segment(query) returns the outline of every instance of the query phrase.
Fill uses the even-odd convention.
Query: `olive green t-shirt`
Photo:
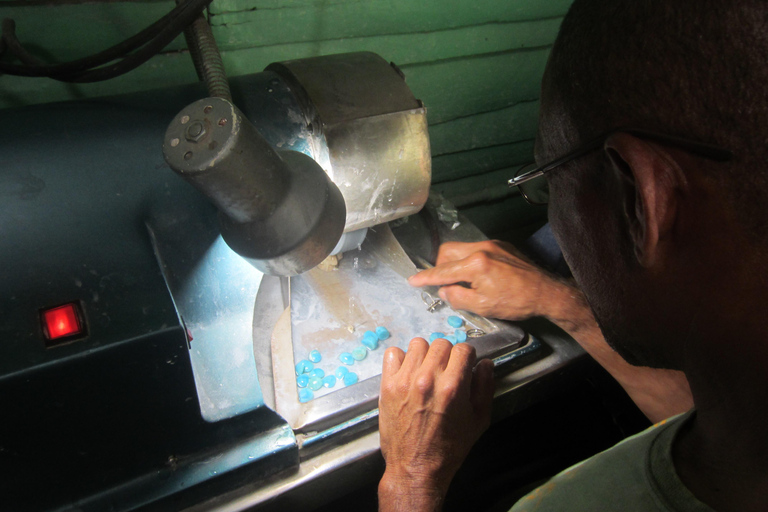
[[[569,512],[573,511],[596,512],[608,511],[633,512],[639,511],[668,512],[714,512],[711,508],[696,499],[679,478],[674,468],[671,452],[672,443],[679,430],[692,415],[692,411],[661,422],[638,434],[624,440],[613,447],[564,471],[519,501],[509,512]]]

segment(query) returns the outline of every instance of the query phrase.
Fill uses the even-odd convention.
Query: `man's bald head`
[[[547,153],[561,152],[610,129],[625,126],[641,127],[721,146],[734,152],[735,158],[731,164],[702,165],[702,172],[709,170],[721,181],[724,192],[753,241],[768,242],[768,215],[756,215],[768,199],[768,4],[763,0],[575,0],[563,23],[552,53],[544,85],[544,102],[557,117],[542,128],[548,130],[566,118],[566,132],[561,138],[555,134]]]

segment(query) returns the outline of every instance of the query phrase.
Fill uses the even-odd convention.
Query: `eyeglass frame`
[[[580,147],[546,164],[535,168],[519,176],[517,174],[531,164],[522,165],[517,171],[516,175],[507,182],[509,187],[518,187],[523,198],[530,204],[539,205],[548,203],[532,202],[519,185],[540,177],[558,167],[572,161],[600,148],[608,138],[618,133],[627,133],[634,136],[685,150],[690,153],[718,162],[726,162],[731,160],[734,156],[732,152],[717,146],[640,128],[632,128],[626,127],[611,130],[589,141]]]

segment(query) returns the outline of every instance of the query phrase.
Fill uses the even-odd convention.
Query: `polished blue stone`
[[[440,338],[445,338],[446,335],[444,333],[440,332],[434,332],[430,335],[429,340],[430,343],[434,341],[435,339]]]
[[[305,373],[309,373],[314,367],[313,363],[305,359],[300,361],[296,365],[296,376],[301,375]]]
[[[309,354],[309,360],[314,363],[318,363],[322,360],[322,356],[318,350],[312,350]]]
[[[387,328],[382,326],[378,326],[376,329],[376,334],[378,338],[378,339],[382,341],[387,339],[390,337],[390,333]]]
[[[356,373],[352,372],[348,372],[348,373],[344,375],[343,380],[345,386],[349,386],[354,384],[358,382],[358,376]]]
[[[447,323],[452,327],[457,328],[462,327],[464,324],[464,320],[457,316],[449,316],[447,319]]]
[[[344,364],[349,365],[353,365],[355,361],[355,360],[351,353],[347,352],[344,352],[339,355],[339,360]]]
[[[359,347],[355,347],[352,351],[352,357],[357,361],[361,361],[367,357],[367,349],[363,346],[357,346]]]
[[[309,381],[309,376],[307,375],[301,375],[297,377],[297,386],[300,388],[305,388],[307,385]]]
[[[339,366],[336,370],[335,372],[335,376],[339,379],[343,379],[344,375],[345,375],[350,372],[349,371],[345,366]]]
[[[448,335],[444,338],[446,339],[453,345],[457,344],[457,340],[456,336],[452,335]]]
[[[310,377],[316,377],[323,378],[325,375],[325,371],[319,368],[315,368],[309,373]]]
[[[313,392],[308,389],[300,389],[299,392],[299,400],[301,403],[305,403],[313,399],[315,397],[314,396]]]
[[[335,376],[331,375],[327,375],[322,379],[323,383],[323,386],[327,388],[333,388],[335,385],[337,380]]]
[[[464,330],[456,329],[455,334],[456,339],[458,343],[466,342],[467,338],[467,334]]]
[[[321,377],[314,376],[309,378],[308,386],[307,387],[312,390],[314,391],[318,390],[323,386],[323,382]]]
[[[371,331],[366,331],[361,342],[364,346],[372,350],[374,350],[378,347],[379,339],[376,334]]]

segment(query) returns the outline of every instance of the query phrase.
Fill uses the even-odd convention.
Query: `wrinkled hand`
[[[386,461],[386,471],[380,486],[380,510],[432,510],[438,508],[446,493],[451,480],[471,448],[489,424],[493,391],[493,363],[489,360],[482,360],[473,371],[476,359],[474,347],[465,343],[454,345],[443,339],[437,339],[430,345],[422,338],[415,338],[410,343],[407,354],[397,347],[388,348],[385,353],[379,402],[379,424],[382,453]],[[432,504],[422,508],[416,505],[425,501]]]
[[[483,316],[511,320],[521,320],[536,316],[551,316],[558,300],[563,293],[572,295],[574,291],[570,286],[545,272],[526,259],[510,245],[492,241],[473,243],[449,242],[440,246],[436,266],[412,276],[408,281],[413,287],[440,286],[439,296],[455,309],[467,310]],[[458,284],[462,282],[469,283],[470,289]]]

